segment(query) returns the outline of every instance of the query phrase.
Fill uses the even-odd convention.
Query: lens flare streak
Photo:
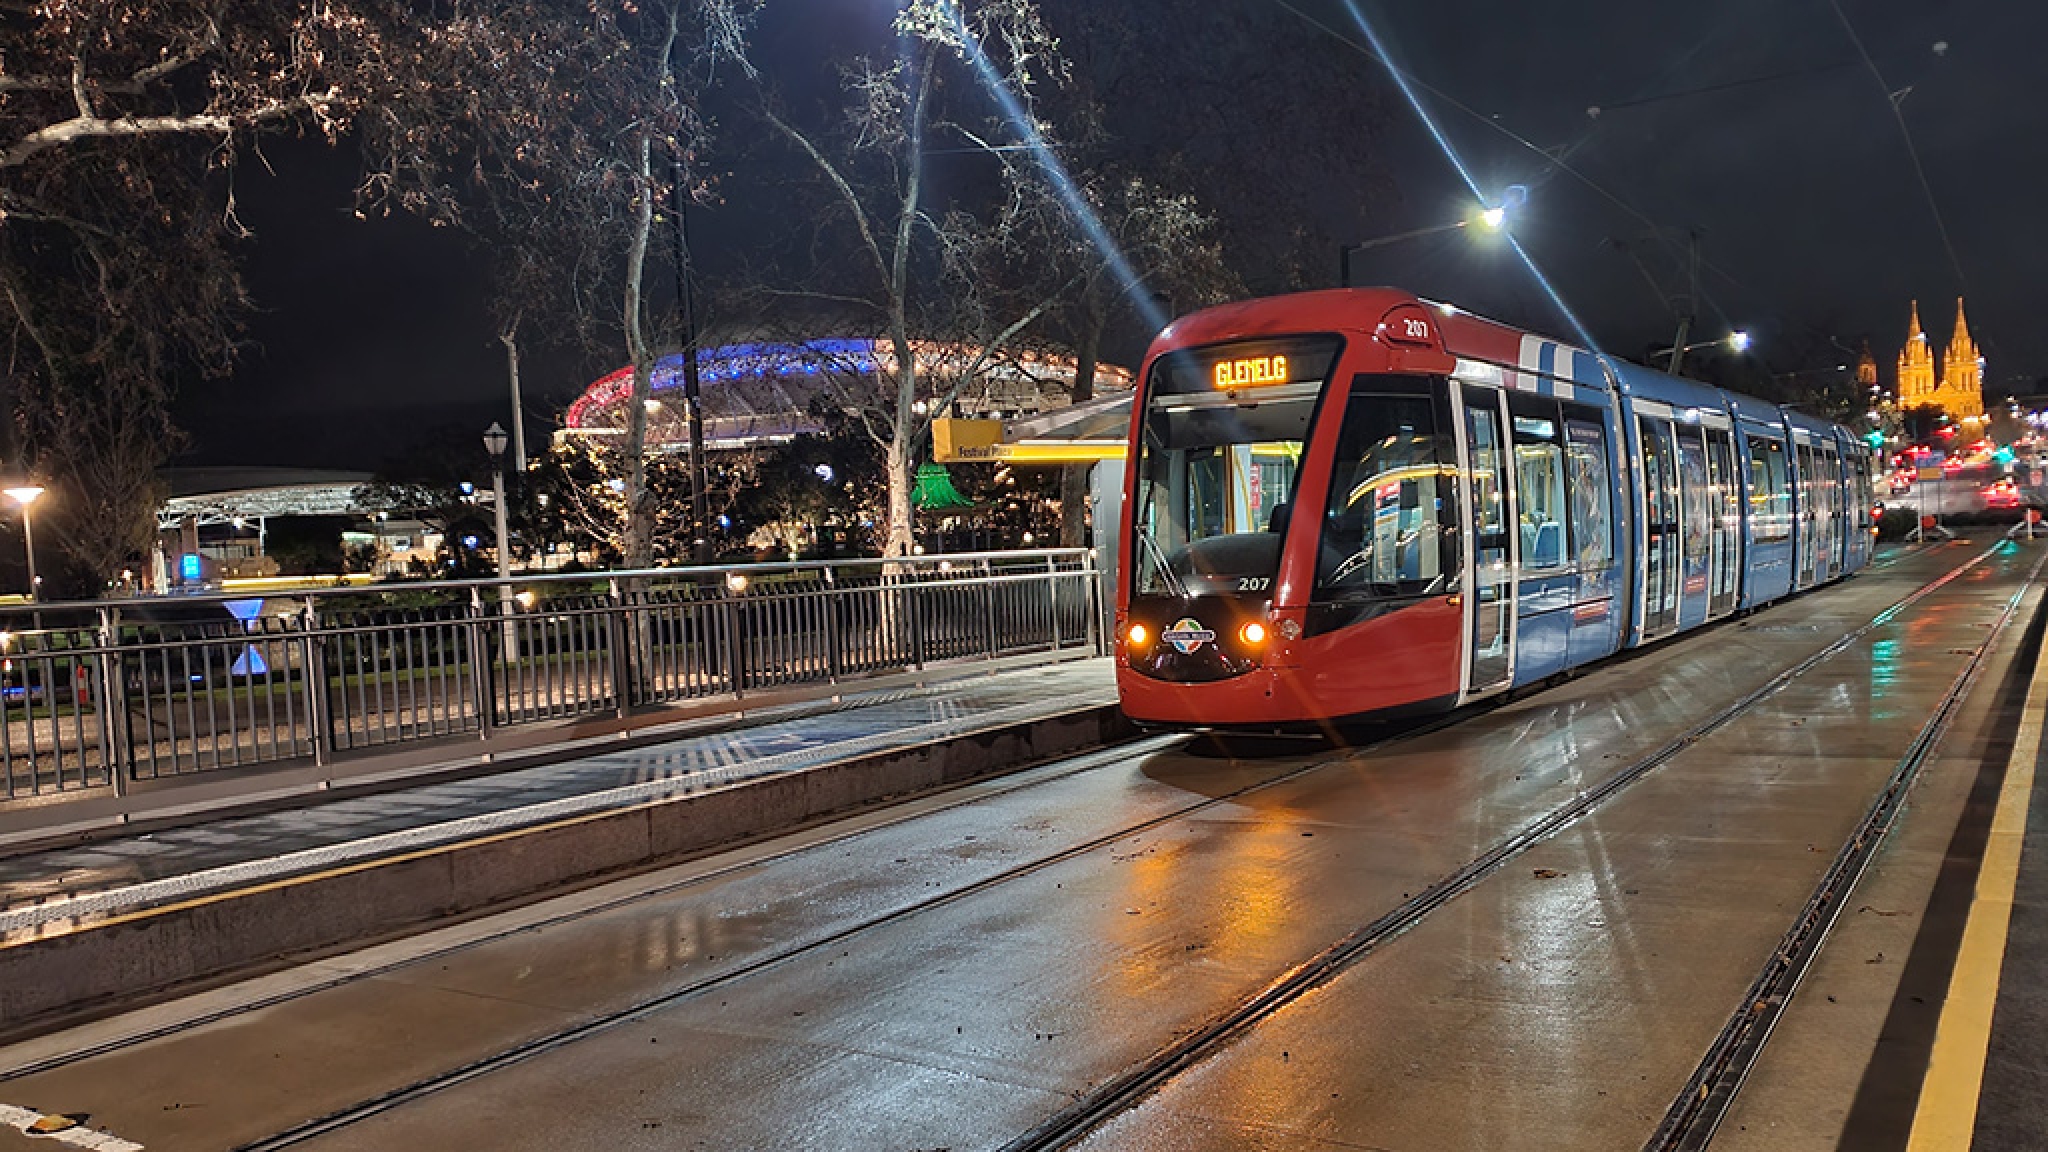
[[[1418,118],[1474,197],[1485,203],[1487,199],[1471,172],[1436,120],[1429,112],[1403,69],[1395,65],[1393,55],[1355,0],[1343,0],[1343,5]],[[1530,254],[1513,235],[1507,237],[1514,251],[1586,348],[1598,353],[1599,349],[1585,326],[1540,269]]]
[[[1129,295],[1142,320],[1154,331],[1165,327],[1170,318],[1143,288],[1143,279],[1117,245],[1060,160],[1046,144],[1036,122],[963,24],[960,29],[963,50],[985,87],[1046,174],[1055,191],[1090,243],[1101,253],[1122,289]],[[964,19],[956,11],[955,20]]]

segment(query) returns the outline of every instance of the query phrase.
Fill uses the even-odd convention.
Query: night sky
[[[2018,1],[1967,4],[1937,0],[1736,0],[1698,5],[1597,0],[1409,5],[1325,0],[1209,0],[1272,8],[1270,51],[1379,89],[1389,123],[1372,141],[1387,186],[1355,197],[1341,186],[1322,190],[1323,227],[1362,240],[1459,219],[1474,200],[1456,168],[1367,48],[1364,14],[1483,195],[1520,183],[1530,197],[1513,230],[1570,316],[1505,246],[1458,231],[1362,252],[1355,280],[1395,284],[1510,320],[1635,356],[1671,335],[1685,234],[1699,229],[1704,262],[1698,340],[1747,328],[1765,362],[1828,337],[1868,341],[1889,375],[1913,297],[1938,347],[1964,294],[1994,396],[2048,375],[2048,345],[2037,316],[2048,295],[2048,216],[2037,207],[2048,172],[2048,100],[2040,78],[2048,5]],[[404,219],[357,221],[347,209],[354,155],[285,141],[268,147],[273,172],[244,164],[236,189],[243,220],[259,233],[250,250],[250,284],[264,310],[250,325],[251,346],[233,379],[189,386],[179,408],[193,462],[379,468],[436,428],[480,427],[505,415],[504,357],[488,315],[484,269],[460,236]],[[529,427],[537,433],[603,366],[537,350],[526,365]],[[846,0],[771,0],[776,17],[804,26],[808,9],[835,19],[804,73],[848,32]],[[747,148],[728,192],[738,195],[750,179],[791,177],[767,149]],[[696,226],[706,262],[715,266],[744,230],[712,220]],[[804,55],[804,35],[782,32],[782,59]],[[1246,126],[1247,163],[1258,161],[1257,125]],[[1134,362],[1141,343],[1131,336],[1117,355]],[[1171,65],[1199,71],[1215,62],[1191,57]],[[1254,283],[1258,253],[1237,253]],[[874,5],[878,33],[890,8]]]

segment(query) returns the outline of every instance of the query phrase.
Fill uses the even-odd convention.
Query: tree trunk
[[[1067,464],[1062,473],[1060,546],[1071,548],[1086,547],[1088,543],[1087,520],[1090,463]],[[1083,331],[1077,359],[1073,401],[1077,405],[1094,398],[1093,384],[1098,361],[1102,324],[1092,318]]]
[[[643,129],[638,141],[637,154],[641,193],[636,202],[632,239],[628,254],[624,304],[624,325],[633,368],[633,389],[627,415],[624,536],[621,549],[627,569],[651,568],[653,561],[653,531],[646,484],[646,443],[653,357],[645,337],[642,322],[642,294],[646,253],[652,227],[651,139]]]
[[[888,522],[884,548],[884,557],[896,558],[910,555],[915,544],[913,496],[916,455],[910,430],[899,427],[898,433],[890,442],[885,453]]]

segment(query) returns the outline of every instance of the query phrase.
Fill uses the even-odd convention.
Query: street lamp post
[[[1679,371],[1684,355],[1689,352],[1713,346],[1723,346],[1737,353],[1745,351],[1750,347],[1751,339],[1746,331],[1736,330],[1723,338],[1660,349],[1652,353],[1649,358],[1653,361],[1663,357],[1670,357],[1671,361],[1667,370],[1674,375]]]
[[[1527,201],[1527,188],[1521,185],[1511,185],[1504,192],[1501,202],[1490,207],[1477,208],[1462,219],[1450,223],[1409,230],[1354,244],[1339,246],[1339,287],[1350,288],[1352,256],[1357,253],[1413,239],[1465,229],[1477,225],[1479,230],[1490,233],[1501,231],[1506,225],[1511,214],[1517,212]]]
[[[22,508],[28,574],[29,598],[32,603],[40,604],[40,582],[36,570],[32,523],[32,503],[46,492],[43,487],[34,485],[24,485],[4,490],[5,494]],[[42,625],[39,609],[33,614],[32,625],[39,631]]]
[[[510,551],[503,463],[509,436],[495,420],[483,434],[484,445],[491,459],[495,523],[499,613],[503,619],[504,658],[508,663],[517,660],[516,630],[513,618],[514,604],[510,585]]]
[[[1462,220],[1452,223],[1410,230],[1340,247],[1340,276],[1339,287],[1352,287],[1351,265],[1353,256],[1357,253],[1400,242],[1462,229],[1468,227],[1468,221]]]
[[[672,236],[678,317],[681,323],[683,342],[683,378],[685,389],[687,430],[689,438],[693,542],[692,562],[697,565],[709,564],[711,556],[706,507],[706,475],[703,438],[698,339],[689,265],[686,172],[680,151],[671,161],[673,226]]]
[[[40,600],[40,584],[36,569],[32,524],[32,503],[46,492],[42,486],[25,485],[6,489],[5,494],[22,508],[29,581],[29,596],[31,600]]]

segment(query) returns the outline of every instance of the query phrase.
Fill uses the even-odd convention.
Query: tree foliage
[[[1045,170],[1014,157],[1051,144],[1034,110],[1040,85],[1063,82],[1066,68],[1033,0],[907,0],[893,22],[897,50],[888,57],[857,56],[842,67],[839,105],[824,119],[798,117],[766,86],[758,114],[815,172],[821,226],[833,229],[832,239],[812,251],[846,252],[845,262],[822,259],[793,276],[799,286],[781,292],[852,313],[881,328],[887,348],[885,370],[845,376],[842,400],[883,454],[887,493],[883,554],[906,556],[913,543],[912,480],[932,420],[961,389],[982,378],[991,363],[1014,354],[1016,341],[1057,302],[1053,295],[1019,307],[985,277],[989,257],[1010,245],[1021,220],[1015,197],[989,208],[935,189],[929,154],[937,147],[996,157],[1011,175],[1044,180]]]
[[[157,469],[176,442],[166,411],[172,381],[189,374],[224,373],[231,364],[247,304],[233,245],[244,234],[234,214],[233,171],[260,133],[284,129],[335,134],[344,130],[378,39],[369,20],[351,3],[256,0],[52,0],[0,9],[0,320],[10,337],[5,377],[15,442],[9,467],[48,479],[58,542],[73,564],[96,582],[150,545]]]
[[[1378,145],[1388,125],[1380,64],[1313,29],[1287,6],[1268,4],[1187,4],[1177,0],[1041,0],[1071,68],[1071,80],[1057,110],[1070,142],[1089,146],[1077,170],[1091,170],[1109,155],[1156,184],[1194,198],[1215,219],[1212,234],[1242,286],[1260,295],[1330,285],[1337,246],[1373,233],[1372,215],[1398,195]],[[1202,301],[1173,299],[1180,310]]]
[[[625,439],[619,453],[625,563],[640,568],[654,561],[662,511],[654,506],[645,412],[662,331],[649,282],[650,249],[671,198],[701,193],[692,159],[707,137],[697,98],[720,63],[735,58],[757,0],[528,0],[466,9],[409,42],[397,77],[422,77],[417,85],[394,84],[360,120],[370,162],[360,198],[370,208],[400,207],[444,223],[465,225],[500,249],[501,329],[509,347],[523,317],[537,312],[577,333],[587,347],[623,351],[635,374]]]
[[[570,436],[537,458],[522,482],[518,531],[529,537],[529,546],[560,540],[591,548],[607,562],[634,567],[687,563],[692,556],[691,470],[686,452],[644,453],[642,468],[647,495],[641,505],[651,516],[635,537],[626,479],[630,472],[621,446],[598,438]],[[706,470],[706,501],[716,541],[730,544],[730,533],[720,536],[716,518],[729,515],[742,495],[753,489],[759,460],[754,452],[726,452],[711,459]],[[645,559],[635,564],[630,549],[644,542]]]

